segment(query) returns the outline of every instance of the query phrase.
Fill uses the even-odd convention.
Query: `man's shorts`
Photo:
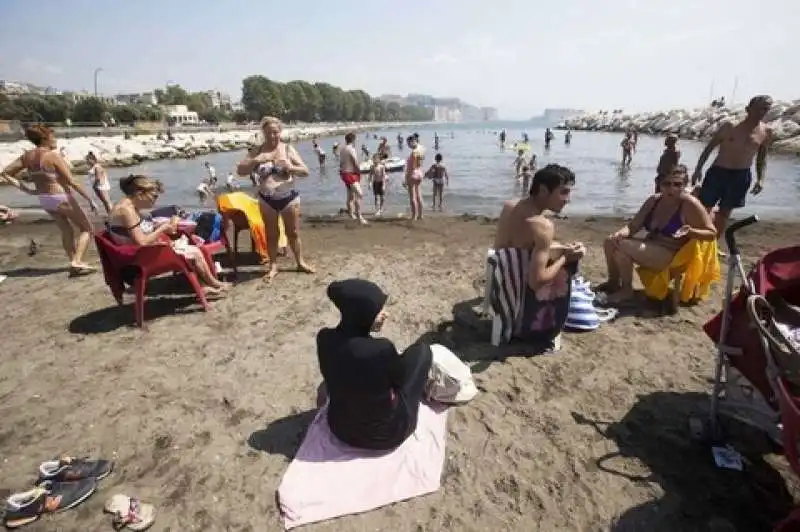
[[[361,176],[360,178],[360,173],[352,172],[348,172],[340,171],[340,177],[344,184],[349,188],[353,185],[360,182]]]
[[[700,190],[699,199],[706,208],[711,208],[717,205],[722,209],[735,209],[745,206],[746,197],[751,185],[752,178],[751,169],[730,169],[712,165],[707,171]]]

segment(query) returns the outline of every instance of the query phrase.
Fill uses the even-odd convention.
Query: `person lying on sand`
[[[578,262],[585,255],[585,247],[580,243],[560,244],[555,241],[555,228],[552,220],[544,216],[547,211],[559,213],[568,203],[575,176],[568,168],[555,164],[548,164],[534,174],[528,197],[506,201],[499,219],[494,245],[494,249],[509,248],[527,249],[532,251],[527,282],[522,322],[529,330],[523,333],[531,339],[551,340],[552,333],[560,333],[560,326],[555,321],[552,325],[556,329],[535,327],[536,318],[545,305],[556,307],[568,306],[569,280],[565,267]]]
[[[157,199],[164,191],[162,183],[145,175],[131,175],[120,180],[120,187],[125,196],[113,206],[109,217],[108,232],[112,239],[120,245],[133,244],[141,246],[154,245],[167,242],[161,236],[177,234],[178,216],[173,217],[169,223],[158,226],[141,215],[140,209],[152,209]],[[212,272],[210,266],[199,248],[179,240],[171,243],[175,252],[184,257],[202,280],[210,287],[205,290],[208,295],[219,295],[230,287],[229,283],[220,282]]]
[[[332,433],[343,442],[354,447],[375,450],[391,450],[403,443],[416,429],[419,406],[422,400],[432,363],[432,353],[430,347],[422,343],[411,344],[401,355],[389,339],[372,337],[371,333],[380,331],[387,317],[384,307],[388,297],[381,288],[369,281],[359,278],[332,282],[327,289],[327,295],[341,313],[340,323],[335,328],[322,328],[317,335],[317,354],[328,402],[327,421]]]
[[[635,265],[659,272],[667,268],[680,248],[692,239],[710,241],[715,239],[717,234],[711,217],[699,200],[685,190],[688,183],[688,172],[685,165],[678,165],[660,179],[660,192],[649,197],[632,220],[625,226],[605,239],[604,250],[608,271],[608,280],[597,287],[596,291],[609,293],[608,305],[619,306],[633,301],[634,293],[632,284]],[[644,237],[635,236],[643,229],[647,231]]]

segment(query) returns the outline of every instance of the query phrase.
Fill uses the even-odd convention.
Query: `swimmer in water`
[[[326,154],[322,148],[319,145],[315,139],[312,143],[312,147],[314,151],[317,156],[320,168],[324,167],[326,159]]]
[[[338,161],[339,158],[339,147],[340,147],[338,142],[334,142],[333,146],[332,147],[332,152],[334,156]]]
[[[522,168],[525,164],[525,152],[523,149],[519,149],[518,154],[514,162],[515,172],[515,176],[520,177]]]
[[[545,149],[550,149],[550,145],[553,139],[554,139],[554,135],[549,127],[546,129],[545,136]]]

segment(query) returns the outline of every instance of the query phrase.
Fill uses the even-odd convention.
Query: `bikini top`
[[[130,234],[131,230],[137,227],[139,227],[144,234],[152,233],[155,229],[154,223],[151,220],[142,218],[140,214],[138,222],[132,226],[127,227],[117,224],[112,224],[108,221],[106,225],[108,231],[114,240],[115,240],[120,244],[128,244],[133,241]]]
[[[682,206],[682,201],[679,205],[675,212],[671,216],[663,227],[658,228],[652,226],[652,217],[662,197],[659,197],[654,203],[644,220],[643,227],[650,233],[660,234],[667,237],[672,237],[676,231],[684,225],[681,214]]]

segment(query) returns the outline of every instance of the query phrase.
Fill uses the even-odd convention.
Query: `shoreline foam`
[[[212,132],[200,132],[173,130],[173,141],[159,140],[156,135],[150,134],[133,135],[128,140],[122,135],[106,137],[78,137],[58,140],[59,149],[63,148],[75,175],[81,175],[89,171],[84,159],[87,153],[91,150],[106,167],[126,167],[138,165],[145,161],[164,159],[189,159],[215,152],[226,152],[246,149],[257,141],[258,128],[253,129]],[[327,137],[341,135],[350,131],[361,132],[382,129],[414,126],[420,123],[374,122],[353,124],[347,123],[289,126],[284,128],[283,137],[294,142],[309,139],[313,137]],[[0,169],[4,168],[23,153],[34,146],[26,139],[8,143],[0,143]]]
[[[621,112],[605,112],[587,113],[566,119],[557,125],[556,129],[570,129],[578,131],[621,132],[632,130],[645,134],[662,135],[671,133],[685,139],[696,140],[705,140],[711,137],[721,124],[727,121],[737,122],[745,117],[745,104],[740,104],[729,108],[675,109],[671,110],[630,114]],[[764,120],[774,131],[775,141],[771,147],[773,152],[800,156],[800,99],[792,101],[776,101]]]

